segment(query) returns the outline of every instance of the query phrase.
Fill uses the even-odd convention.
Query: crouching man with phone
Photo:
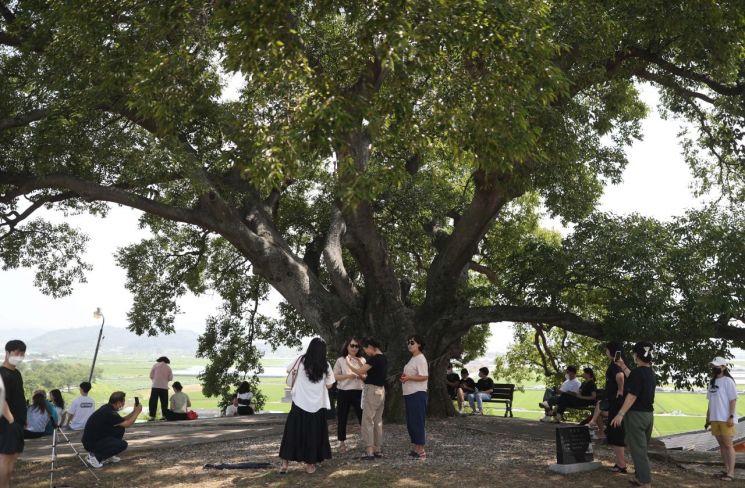
[[[116,455],[126,450],[128,444],[123,438],[125,428],[132,426],[142,410],[138,397],[135,397],[135,405],[133,411],[125,417],[120,416],[117,412],[125,406],[125,392],[118,391],[111,394],[108,403],[102,406],[90,416],[85,426],[82,438],[83,447],[89,452],[86,460],[91,467],[100,468],[105,464],[117,462],[121,459]]]

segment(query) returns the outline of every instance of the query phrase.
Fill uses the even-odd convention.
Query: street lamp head
[[[100,308],[96,308],[96,309],[93,314],[93,316],[95,319],[99,319],[103,318],[103,315]]]

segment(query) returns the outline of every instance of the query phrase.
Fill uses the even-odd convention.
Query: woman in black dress
[[[605,397],[608,403],[608,414],[605,433],[608,444],[612,449],[615,457],[615,464],[611,470],[618,473],[627,473],[627,467],[625,457],[625,436],[623,424],[616,427],[612,426],[611,422],[617,414],[623,403],[623,394],[624,390],[625,376],[621,368],[614,361],[617,354],[622,361],[623,357],[623,351],[622,344],[618,342],[608,342],[605,348],[605,352],[610,361],[606,373]]]

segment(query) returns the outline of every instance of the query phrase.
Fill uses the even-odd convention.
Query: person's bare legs
[[[598,424],[597,420],[600,416],[601,411],[600,408],[600,402],[596,402],[595,409],[594,407],[593,415],[587,425],[594,429],[597,428]]]
[[[717,435],[719,436],[715,436],[719,444],[721,453],[723,460],[725,469],[728,476],[734,477],[735,463],[736,456],[733,444],[733,437],[731,436]]]
[[[465,398],[464,397],[464,393],[463,389],[459,388],[458,387],[457,394],[457,400],[459,412],[462,412]]]
[[[611,447],[613,451],[614,455],[616,459],[616,466],[623,469],[627,467],[625,457],[625,447],[612,445]]]
[[[0,488],[10,488],[10,480],[18,454],[0,454]]]

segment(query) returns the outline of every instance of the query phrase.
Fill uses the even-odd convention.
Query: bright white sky
[[[87,276],[88,282],[76,286],[72,295],[58,300],[42,295],[33,285],[33,272],[27,269],[0,271],[0,330],[27,328],[58,329],[100,324],[91,316],[96,307],[101,307],[105,315],[107,326],[126,327],[126,314],[131,305],[132,297],[124,288],[125,272],[114,264],[113,255],[118,247],[137,241],[148,234],[137,227],[138,211],[116,207],[105,220],[87,216],[79,216],[67,219],[70,224],[84,229],[91,237],[85,259],[95,267]],[[653,110],[644,124],[645,139],[631,147],[628,153],[630,161],[621,184],[607,188],[599,209],[620,214],[636,213],[665,220],[701,204],[691,195],[692,176],[683,160],[677,134],[680,128],[678,121],[662,120],[654,108],[657,102],[656,92],[651,87],[644,87],[643,98]],[[179,301],[183,313],[176,319],[176,330],[187,329],[202,332],[207,316],[215,312],[220,300],[212,296],[194,297],[190,296]],[[508,324],[495,324],[488,350],[504,351],[512,336]],[[560,223],[547,221],[543,224],[560,230]],[[53,213],[44,216],[59,221],[62,217]]]

